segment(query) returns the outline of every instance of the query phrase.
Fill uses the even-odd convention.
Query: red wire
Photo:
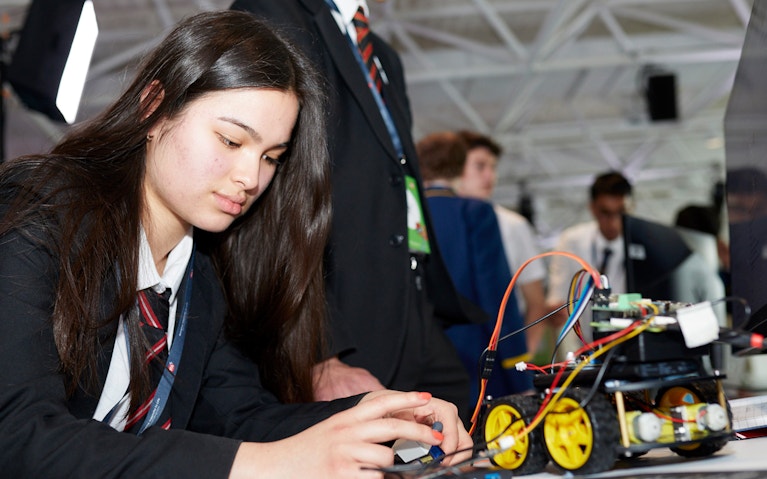
[[[552,251],[539,254],[527,260],[516,271],[508,285],[501,302],[498,313],[495,326],[488,345],[488,351],[496,351],[503,322],[503,318],[506,306],[514,286],[521,272],[532,262],[539,259],[550,256],[563,256],[574,260],[579,263],[584,270],[591,275],[597,288],[601,288],[601,277],[599,272],[593,267],[580,257],[571,253],[562,251]],[[476,423],[483,400],[486,387],[487,379],[481,379],[478,398],[471,420],[472,424],[469,433],[472,434],[476,427]]]

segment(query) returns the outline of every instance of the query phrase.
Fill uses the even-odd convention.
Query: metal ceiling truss
[[[586,217],[584,190],[595,173],[608,169],[620,169],[636,183],[644,212],[669,222],[673,213],[662,190],[679,189],[679,201],[706,202],[710,184],[722,175],[723,149],[707,150],[707,140],[722,136],[722,120],[751,9],[751,0],[393,0],[372,6],[374,28],[401,52],[411,96],[416,138],[435,130],[469,128],[489,134],[501,143],[511,161],[502,161],[496,199],[514,207],[523,189],[533,194],[544,216],[560,217],[549,210],[577,195],[580,218]],[[643,91],[643,72],[649,65],[676,74],[680,118],[677,122],[654,123],[648,119]],[[564,225],[551,224],[548,228],[553,232]],[[681,191],[693,181],[693,192]]]
[[[668,221],[670,208],[652,200],[671,188],[678,192],[679,199],[704,200],[706,185],[721,175],[724,150],[705,148],[722,135],[722,121],[753,0],[388,0],[382,3],[369,0],[373,29],[392,43],[402,56],[415,122],[415,138],[436,130],[470,128],[490,134],[504,146],[508,159],[501,162],[497,200],[514,207],[523,190],[534,195],[543,234],[560,228],[559,218],[578,219],[560,207],[584,206],[578,201],[594,173],[610,168],[622,170],[634,180],[645,202],[637,206]],[[83,118],[103,109],[122,88],[128,69],[180,19],[196,11],[228,7],[231,0],[97,0],[95,5],[101,31],[81,106]],[[641,81],[648,65],[675,73],[680,117],[677,122],[653,123],[647,119]],[[20,142],[31,128],[43,134],[50,144],[61,136],[63,127],[31,112],[16,113],[14,137]],[[30,0],[0,0],[0,12],[11,18],[1,25],[4,33],[19,26]],[[23,110],[12,98],[10,110]]]

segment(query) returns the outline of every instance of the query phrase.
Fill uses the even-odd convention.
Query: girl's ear
[[[160,105],[164,97],[164,89],[162,84],[157,80],[153,80],[142,91],[140,99],[140,106],[143,120],[149,117]]]

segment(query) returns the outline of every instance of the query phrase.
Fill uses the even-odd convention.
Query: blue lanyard
[[[405,158],[401,140],[390,113],[383,100],[380,93],[370,77],[370,74],[358,48],[347,32],[345,36],[349,44],[353,54],[360,68],[368,86],[374,98],[386,126],[398,158],[402,159]],[[332,0],[325,0],[325,3],[333,10],[340,14],[339,9]]]
[[[173,342],[170,349],[166,364],[151,406],[139,430],[138,435],[140,435],[149,427],[155,424],[165,407],[171,391],[174,382],[184,346],[189,308],[191,302],[192,290],[193,268],[195,253],[195,249],[193,246],[186,273],[187,280],[184,290],[184,296],[181,314],[178,322],[175,326]]]
[[[182,309],[174,330],[174,338],[154,398],[141,426],[137,434],[141,435],[145,430],[157,422],[168,401],[176,375],[184,346],[189,308],[191,301],[192,291],[193,268],[195,253],[195,248],[193,247],[185,275],[187,279],[184,289],[184,295]],[[127,331],[127,325],[124,325],[128,356],[130,356],[130,349]],[[117,408],[117,404],[107,415],[103,421],[107,423]]]

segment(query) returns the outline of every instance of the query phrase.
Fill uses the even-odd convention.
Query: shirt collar
[[[175,301],[176,295],[184,278],[186,267],[191,257],[193,246],[192,228],[190,228],[182,239],[169,254],[163,275],[160,275],[157,271],[145,232],[142,226],[140,233],[139,267],[138,276],[138,291],[151,287],[160,294],[167,288],[171,288],[170,304]]]
[[[331,9],[331,13],[338,26],[342,33],[347,34],[355,43],[357,40],[356,35],[356,31],[354,28],[350,28],[352,20],[358,8],[362,6],[365,12],[366,16],[369,15],[369,10],[366,3],[366,0],[334,0],[337,9]]]
[[[623,236],[621,235],[614,239],[609,241],[604,237],[599,229],[598,225],[595,221],[596,233],[594,239],[594,246],[597,252],[600,252],[604,250],[604,248],[608,247],[612,250],[613,254],[622,253],[623,247]]]
[[[361,5],[363,7],[366,16],[369,16],[369,11],[366,0],[334,0],[343,21],[344,25],[350,24],[356,12]]]

